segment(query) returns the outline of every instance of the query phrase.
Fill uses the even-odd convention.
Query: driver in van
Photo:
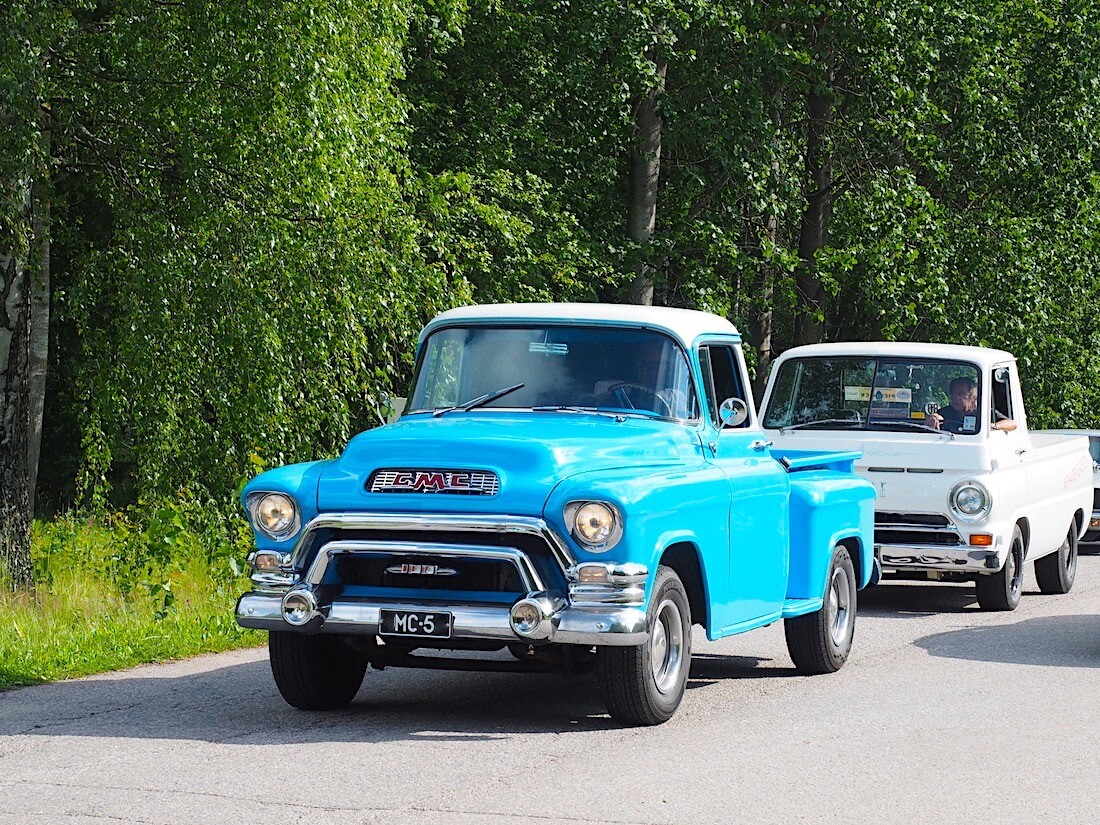
[[[978,390],[977,383],[970,377],[960,376],[953,379],[949,385],[950,406],[940,408],[938,412],[931,414],[928,419],[929,426],[954,433],[975,433],[978,428]],[[993,425],[994,429],[1009,431],[1015,430],[1018,425],[1010,418],[994,411],[994,415],[997,419]]]

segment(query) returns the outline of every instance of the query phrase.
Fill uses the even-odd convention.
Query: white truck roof
[[[806,345],[790,349],[782,354],[781,360],[797,357],[877,356],[884,357],[927,358],[973,362],[983,368],[1016,360],[1012,354],[1002,350],[951,344],[912,342],[860,342],[856,341]]]
[[[421,333],[420,342],[439,325],[467,322],[502,321],[506,322],[541,321],[591,322],[606,324],[617,324],[655,328],[667,332],[689,346],[700,336],[711,334],[739,336],[739,332],[729,320],[713,314],[694,310],[624,304],[584,303],[507,303],[467,306],[445,311],[431,320]]]

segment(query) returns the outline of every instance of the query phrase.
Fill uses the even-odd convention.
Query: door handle
[[[773,442],[769,440],[758,439],[751,442],[749,446],[752,449],[756,451],[763,451],[772,446],[773,446]]]
[[[1021,456],[1027,452],[1027,448],[1019,448],[1014,451],[1017,456]]]

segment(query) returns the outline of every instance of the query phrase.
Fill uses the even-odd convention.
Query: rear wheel
[[[649,604],[647,620],[650,635],[646,644],[630,647],[604,647],[599,650],[598,676],[607,709],[612,718],[637,725],[654,725],[667,721],[675,712],[683,697],[690,667],[691,645],[691,619],[688,598],[679,576],[669,567],[661,566],[658,570]]]
[[[857,600],[855,571],[849,552],[843,545],[835,545],[822,608],[815,612],[785,620],[784,629],[789,653],[799,671],[808,674],[821,674],[835,672],[845,663],[853,643]]]
[[[1021,529],[1017,525],[1013,532],[1008,556],[1001,570],[994,574],[978,576],[976,583],[976,590],[980,609],[988,611],[1012,611],[1018,606],[1022,591],[1024,543]]]
[[[1041,592],[1045,594],[1064,594],[1070,592],[1075,579],[1078,555],[1078,524],[1073,520],[1062,544],[1056,552],[1037,560],[1035,564],[1035,574]]]
[[[338,636],[308,635],[284,631],[269,631],[269,653],[272,672],[277,686],[282,696],[290,705],[303,710],[334,710],[348,705],[354,698],[362,683],[367,665],[367,658],[365,654],[350,647]]]

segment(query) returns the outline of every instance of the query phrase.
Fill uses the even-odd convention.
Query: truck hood
[[[862,457],[856,464],[856,470],[865,473],[871,468],[900,471],[942,470],[946,473],[980,474],[991,470],[991,450],[986,436],[971,437],[957,436],[954,440],[931,433],[879,433],[852,431],[831,431],[803,429],[782,433],[778,430],[767,430],[777,447],[784,449],[861,451]]]
[[[398,422],[363,433],[352,439],[342,455],[323,470],[318,487],[319,512],[351,511],[461,513],[493,513],[539,516],[554,485],[575,473],[633,466],[675,465],[700,458],[700,437],[690,428],[672,422],[633,417],[618,419],[608,415],[549,412],[501,412],[477,410],[433,417],[430,413],[406,416]],[[423,488],[406,492],[369,492],[366,485],[377,470],[422,471],[481,471],[495,474],[500,485],[496,494],[454,494],[433,489],[433,478],[422,476],[414,485]]]

